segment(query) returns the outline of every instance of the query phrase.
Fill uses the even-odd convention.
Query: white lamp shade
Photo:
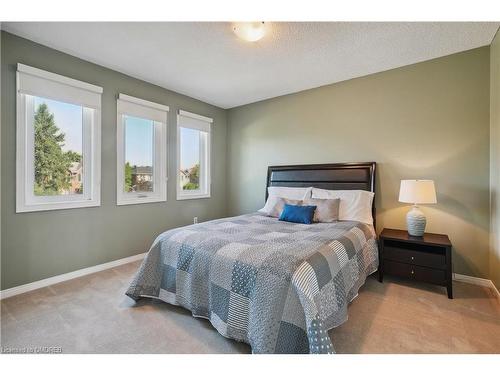
[[[400,202],[416,204],[433,204],[437,203],[436,194],[435,188],[433,180],[401,180],[399,199]]]

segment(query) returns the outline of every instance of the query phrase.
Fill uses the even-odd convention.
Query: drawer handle
[[[411,270],[411,274],[414,274],[414,270]]]
[[[411,260],[414,260],[414,256],[413,257],[412,255]]]

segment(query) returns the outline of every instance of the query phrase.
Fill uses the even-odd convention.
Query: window
[[[100,206],[100,112],[102,88],[83,82],[21,64],[17,65],[17,141],[16,162],[17,166],[16,185],[16,212],[23,212]]]
[[[117,103],[117,205],[148,203],[166,201],[167,185],[167,124],[168,106],[150,102],[120,93]]]
[[[185,199],[206,198],[210,197],[210,136],[212,119],[184,111],[179,111],[177,122],[177,199]]]

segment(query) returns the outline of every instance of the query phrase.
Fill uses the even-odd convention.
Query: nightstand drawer
[[[417,251],[411,250],[388,246],[384,246],[384,258],[395,261],[400,262],[417,265],[434,268],[446,269],[446,256],[439,254],[435,254],[427,252]]]
[[[413,265],[404,263],[396,262],[388,260],[384,260],[384,272],[397,276],[413,279],[419,281],[431,283],[441,285],[446,285],[446,275],[444,270],[435,269]]]

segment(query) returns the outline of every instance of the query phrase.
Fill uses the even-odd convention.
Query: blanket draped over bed
[[[190,309],[194,316],[208,319],[223,336],[250,343],[253,353],[331,353],[335,351],[327,331],[347,321],[347,305],[354,298],[368,275],[378,268],[378,254],[373,227],[357,222],[320,223],[309,225],[284,222],[256,213],[202,223],[167,231],[156,239],[126,293],[130,298],[153,297]]]

